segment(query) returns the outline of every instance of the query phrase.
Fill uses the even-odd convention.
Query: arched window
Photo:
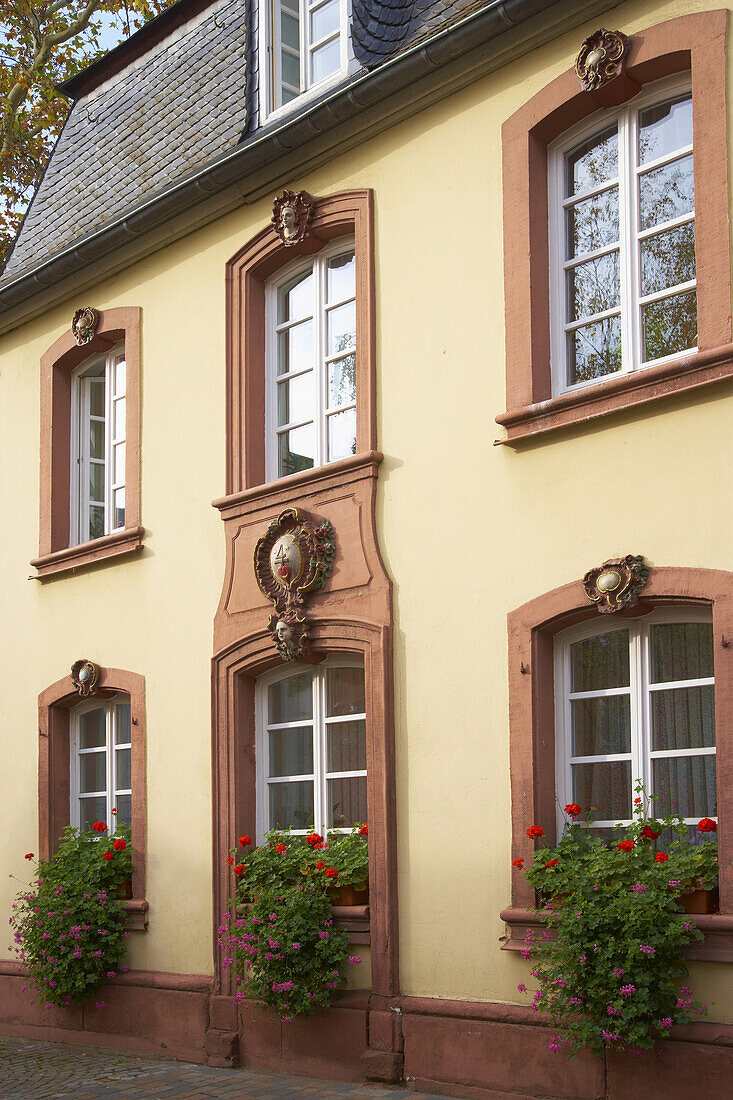
[[[76,706],[70,713],[70,823],[83,831],[89,829],[95,821],[104,821],[111,832],[117,823],[132,826],[132,749],[130,696],[120,693],[107,700],[93,700]]]
[[[334,657],[322,665],[282,667],[258,680],[256,695],[257,818],[258,842],[270,828],[289,829],[299,833],[351,828],[355,823],[367,820],[367,783],[366,710],[363,663],[345,656]]]
[[[555,704],[556,788],[558,807],[575,802],[585,810],[593,807],[594,826],[603,829],[632,818],[636,781],[643,781],[648,794],[654,795],[652,814],[679,814],[692,827],[703,817],[717,816],[715,706],[712,615],[708,609],[666,607],[640,618],[598,623],[597,618],[563,632],[555,639]],[[558,834],[565,818],[559,809]]]

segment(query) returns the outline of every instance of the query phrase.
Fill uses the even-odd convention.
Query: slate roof
[[[0,287],[29,272],[88,234],[110,224],[237,145],[256,124],[256,26],[257,0],[181,0],[102,60],[69,81],[64,90],[76,98],[0,279]],[[352,31],[354,54],[364,69],[371,69],[471,12],[491,5],[485,0],[353,0]]]

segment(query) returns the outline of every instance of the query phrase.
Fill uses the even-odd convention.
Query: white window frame
[[[286,114],[322,94],[341,81],[346,76],[353,61],[353,52],[350,33],[351,17],[351,0],[340,0],[340,65],[338,70],[318,82],[310,83],[309,52],[320,43],[308,41],[309,14],[328,0],[297,0],[299,10],[301,92],[286,104],[281,101],[280,22],[278,17],[280,0],[259,0],[258,19],[258,32],[260,107],[261,122]]]
[[[277,400],[278,381],[296,377],[307,370],[278,375],[278,332],[289,327],[290,323],[277,324],[277,296],[279,287],[312,268],[316,274],[316,307],[313,315],[314,329],[314,369],[316,392],[316,405],[314,415],[315,451],[314,469],[329,464],[328,445],[328,421],[331,416],[358,407],[358,365],[356,373],[357,384],[356,401],[328,408],[328,364],[346,354],[342,351],[328,356],[326,317],[330,311],[356,299],[356,285],[353,297],[344,298],[327,306],[327,272],[329,259],[352,250],[356,256],[354,237],[339,238],[316,255],[283,268],[266,286],[266,396],[265,427],[266,477],[269,482],[285,475],[279,475],[278,436],[300,425],[298,421],[282,427],[278,425]],[[353,353],[358,360],[358,333]],[[294,323],[300,323],[308,318],[303,318]]]
[[[126,466],[126,381],[115,391],[116,367],[126,364],[124,343],[118,343],[104,355],[92,356],[76,368],[71,379],[70,488],[70,545],[74,546],[93,540],[90,530],[89,514],[90,502],[89,490],[91,465],[89,433],[90,414],[88,392],[84,384],[84,376],[95,367],[103,368],[105,391],[105,404],[104,421],[105,425],[104,536],[122,528],[126,524],[115,525],[114,521],[116,492],[125,490],[125,480],[114,476],[116,448],[121,448],[123,471]],[[120,407],[124,411],[117,416]],[[117,424],[118,434],[114,434]],[[123,373],[126,380],[126,368]]]
[[[106,816],[104,820],[110,833],[116,829],[116,816],[111,813],[119,796],[126,795],[132,797],[132,788],[117,788],[117,751],[129,750],[130,754],[132,781],[132,714],[130,721],[130,742],[116,743],[117,723],[117,705],[132,705],[129,695],[118,693],[108,700],[94,699],[74,707],[70,714],[69,744],[70,752],[70,823],[73,827],[81,828],[80,798],[104,797],[106,801]],[[102,753],[106,753],[106,789],[101,791],[80,793],[81,758],[86,755]],[[104,747],[80,749],[80,717],[87,713],[103,707],[105,711],[106,735]]]
[[[279,668],[257,679],[255,696],[256,752],[256,784],[257,798],[256,816],[257,844],[262,843],[269,828],[269,783],[313,781],[314,785],[314,829],[322,835],[326,835],[327,785],[329,779],[367,777],[367,770],[327,772],[326,768],[327,752],[327,726],[337,723],[364,720],[366,729],[366,712],[326,718],[326,671],[330,669],[354,667],[364,670],[364,664],[360,659],[345,655],[333,657],[318,665],[291,665]],[[267,735],[269,729],[291,728],[313,725],[313,774],[269,777],[269,739]],[[267,692],[269,687],[278,681],[305,671],[313,674],[313,718],[276,725],[267,723]],[[351,828],[328,828],[329,832],[354,832]],[[292,829],[293,835],[306,835],[309,830]]]
[[[631,760],[631,791],[637,780],[642,780],[648,794],[654,794],[652,761],[656,758],[717,755],[717,729],[715,747],[677,750],[651,750],[651,694],[656,690],[667,690],[677,687],[715,685],[715,676],[683,681],[670,681],[654,685],[649,683],[649,627],[663,623],[712,623],[712,613],[705,608],[671,606],[657,609],[648,615],[609,622],[593,619],[556,635],[554,646],[555,678],[555,725],[557,820],[558,836],[562,833],[565,817],[561,807],[575,801],[572,785],[571,763]],[[573,757],[571,753],[572,733],[570,695],[576,698],[606,697],[614,695],[630,695],[631,749],[630,753]],[[630,688],[612,688],[586,692],[571,693],[570,647],[574,643],[598,635],[623,630],[629,631],[630,645]],[[609,828],[619,823],[628,824],[630,819],[599,819],[592,824],[599,828]],[[695,825],[699,817],[684,818],[687,824]]]
[[[577,390],[654,365],[670,362],[695,353],[698,345],[649,361],[642,361],[641,305],[697,289],[697,279],[644,296],[637,294],[640,283],[640,242],[645,238],[690,222],[695,223],[695,211],[643,230],[639,227],[638,176],[662,165],[693,154],[693,143],[639,167],[635,164],[638,132],[638,111],[692,91],[691,76],[687,74],[654,82],[620,109],[599,112],[564,134],[548,147],[548,186],[551,360],[553,395]],[[610,374],[570,384],[567,380],[566,329],[580,326],[584,321],[565,322],[566,296],[565,273],[578,259],[566,260],[564,214],[566,207],[606,190],[615,183],[619,191],[619,235],[620,309],[615,307],[592,317],[596,322],[619,313],[621,321],[621,369]],[[584,141],[610,127],[615,120],[618,125],[618,178],[569,198],[565,197],[565,155]],[[583,262],[617,250],[613,243],[583,255]]]

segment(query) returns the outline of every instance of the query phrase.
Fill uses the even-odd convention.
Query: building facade
[[[50,853],[62,827],[126,812],[138,854],[129,909],[129,972],[105,988],[105,1008],[46,1010],[30,1004],[8,946],[0,966],[0,1032],[354,1080],[401,1082],[462,1096],[677,1097],[700,1085],[725,1096],[733,1061],[733,885],[727,823],[733,811],[727,713],[733,707],[731,522],[728,516],[732,355],[728,162],[729,9],[689,0],[633,0],[613,7],[542,0],[397,4],[182,0],[64,88],[74,105],[0,281],[0,412],[3,442],[2,655],[11,676],[3,730],[5,837],[0,907],[9,914],[28,850]],[[600,827],[629,816],[636,777],[689,820],[720,819],[720,912],[695,917],[706,939],[690,951],[691,985],[710,1006],[708,1020],[676,1030],[655,1055],[566,1058],[548,1050],[548,1028],[516,990],[531,966],[520,954],[534,899],[513,859],[532,855],[526,828],[540,820],[551,836],[564,801],[601,806]],[[349,917],[362,960],[332,1010],[291,1024],[234,1006],[216,935],[233,890],[226,857],[238,834],[311,818],[324,827],[369,818],[370,904]],[[329,520],[336,546],[331,577],[308,598],[305,625],[268,601],[252,560],[273,521],[287,535],[293,510],[314,528]],[[582,583],[587,572],[629,568],[626,556],[642,557],[646,581],[636,608],[602,616]],[[268,734],[292,721],[308,730],[307,764],[268,767]],[[342,717],[349,715],[349,748],[335,764],[323,747]],[[83,700],[68,670],[92,662],[100,692]],[[282,712],[278,685],[307,703]],[[594,48],[611,68],[593,72]]]

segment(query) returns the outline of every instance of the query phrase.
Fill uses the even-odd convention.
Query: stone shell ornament
[[[306,658],[309,642],[306,603],[308,597],[324,587],[332,571],[336,540],[329,520],[315,521],[307,517],[296,508],[287,508],[269,524],[266,532],[257,542],[254,553],[254,570],[258,585],[263,593],[274,605],[275,612],[268,621],[268,629],[272,635],[275,647],[283,660],[293,660]]]
[[[593,91],[604,86],[621,74],[628,51],[628,37],[619,31],[610,31],[604,28],[600,28],[584,40],[576,59],[575,69],[584,91]]]
[[[626,555],[626,557],[606,560],[602,566],[590,570],[583,576],[583,586],[590,600],[596,603],[597,610],[601,613],[612,613],[624,610],[636,604],[640,593],[647,584],[649,572],[642,555]]]
[[[73,336],[75,341],[78,346],[82,346],[90,342],[95,336],[99,320],[99,314],[97,310],[92,307],[85,307],[77,310],[74,314],[71,327]]]
[[[72,665],[70,674],[72,682],[78,694],[84,698],[91,696],[95,694],[99,678],[99,668],[92,662],[87,659],[79,659]]]

